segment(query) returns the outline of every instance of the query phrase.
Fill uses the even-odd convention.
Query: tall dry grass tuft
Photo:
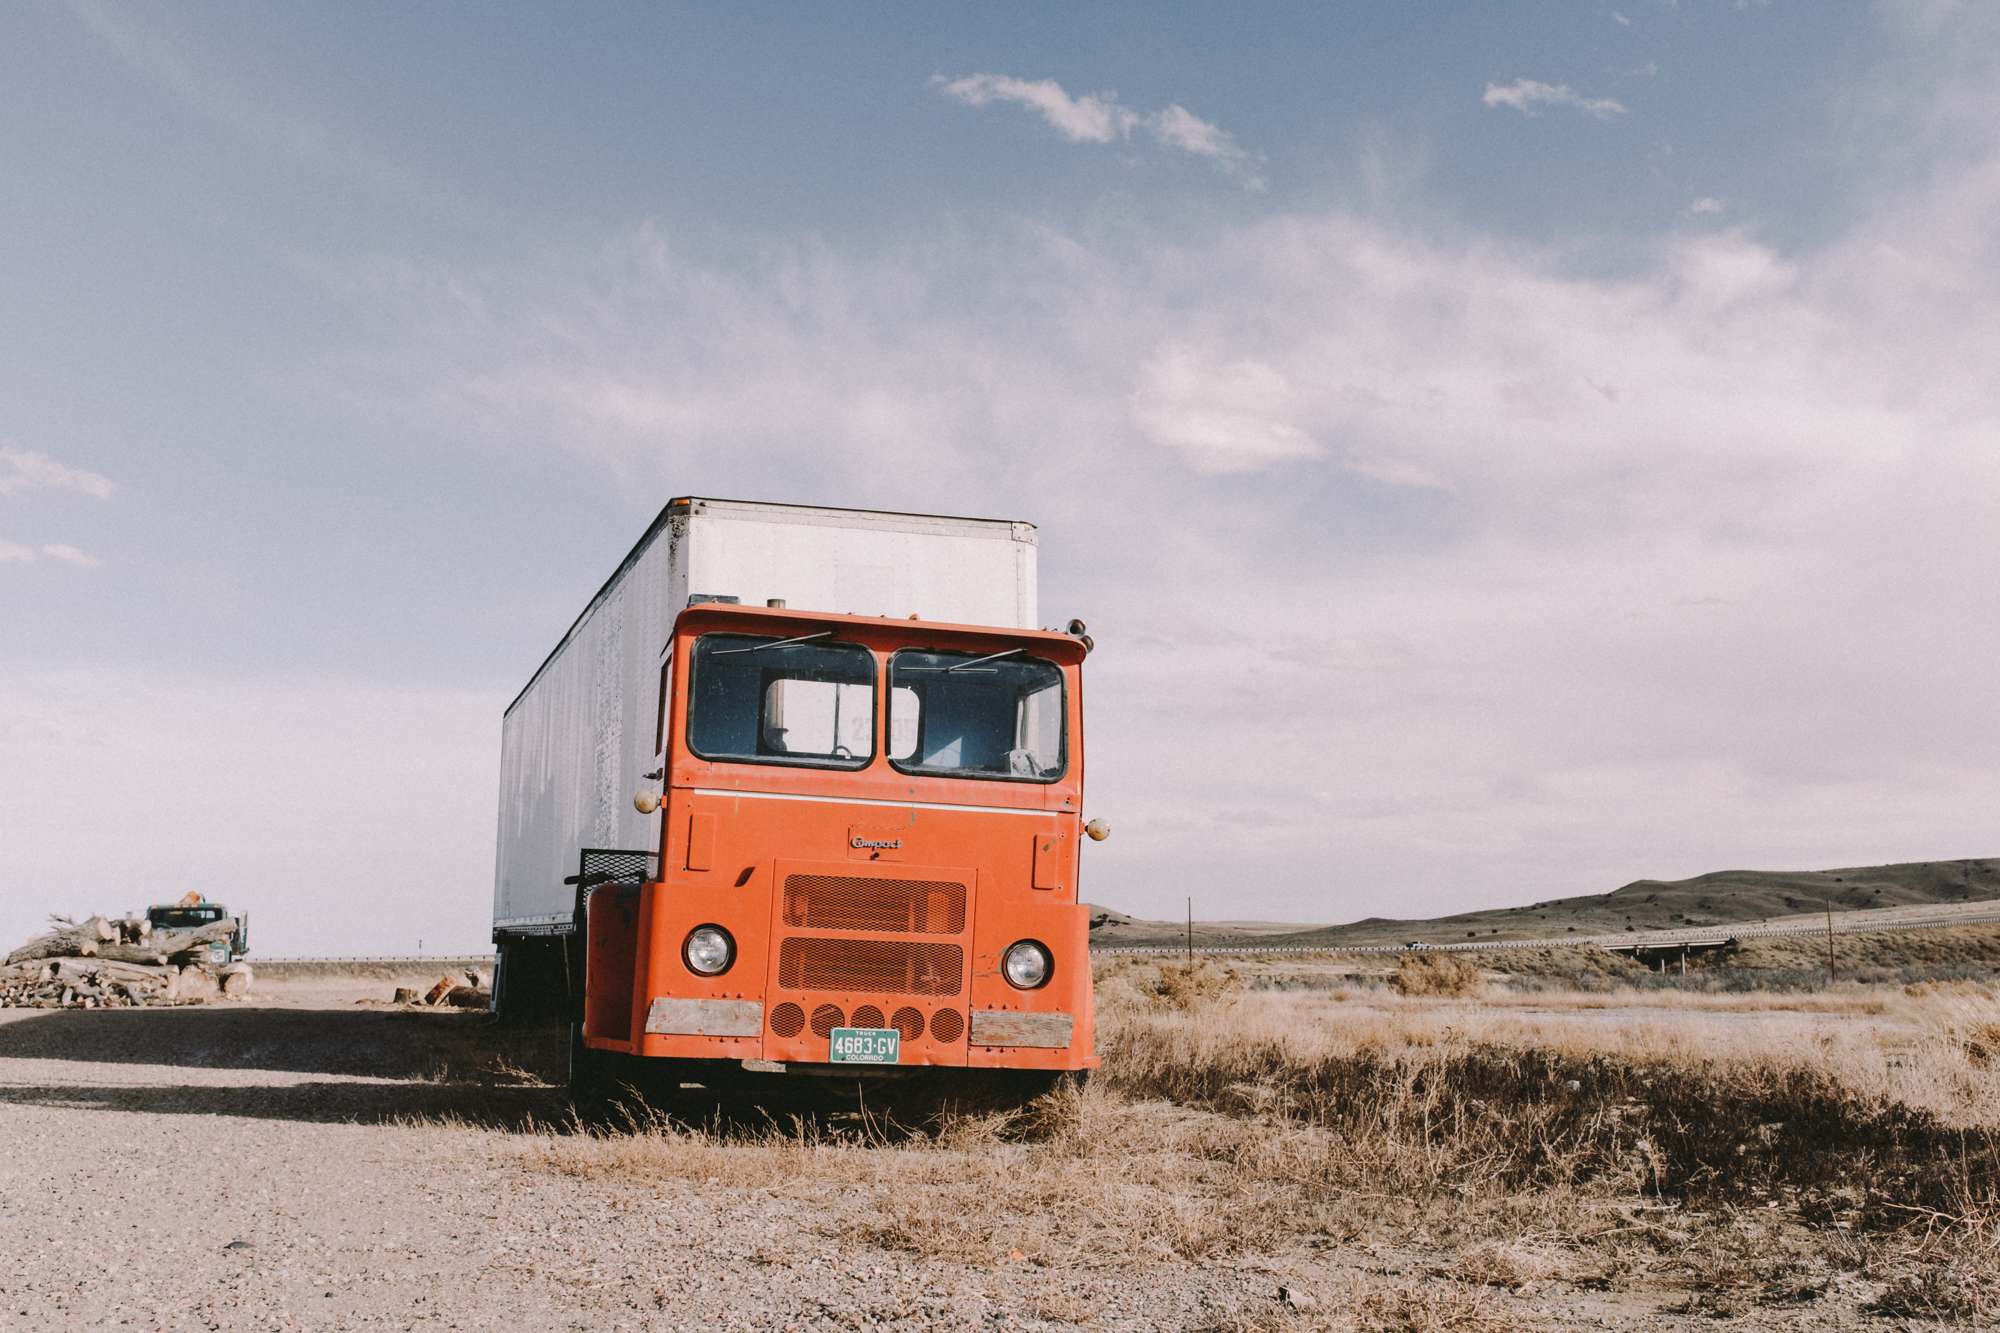
[[[1275,1022],[1267,1005],[1215,1004],[1193,1010],[1119,1014],[1104,1025],[1104,1081],[1119,1093],[1246,1115],[1275,1114],[1333,1131],[1345,1159],[1325,1164],[1339,1179],[1401,1191],[1498,1191],[1588,1184],[1690,1200],[1724,1200],[1777,1191],[1817,1193],[1848,1220],[1884,1225],[1906,1221],[1908,1207],[1946,1209],[1969,1188],[1981,1199],[2000,1191],[2000,1119],[1958,1127],[1883,1090],[1851,1085],[1842,1066],[1807,1046],[1718,1058],[1682,1048],[1655,1052],[1509,1043],[1450,1025],[1429,1029],[1354,1023],[1348,1032],[1312,1031]],[[1973,1060],[1962,1023],[1935,1037],[1930,1057],[1969,1074]]]
[[[1095,966],[1094,979],[1100,1006],[1114,1011],[1151,1012],[1163,1009],[1182,1013],[1217,1001],[1239,989],[1239,978],[1236,969],[1205,957],[1189,961],[1157,962],[1120,958]]]
[[[1161,1104],[1134,1108],[1094,1090],[1060,1089],[1018,1111],[948,1117],[919,1129],[878,1120],[800,1118],[748,1126],[717,1121],[695,1126],[643,1108],[628,1111],[624,1124],[606,1130],[577,1124],[528,1139],[524,1149],[534,1170],[648,1188],[664,1181],[837,1200],[845,1206],[827,1217],[828,1234],[925,1257],[994,1264],[1021,1261],[1103,1263],[1134,1254],[1167,1261],[1202,1259],[1264,1244],[1283,1232],[1291,1217],[1279,1204],[1291,1191],[1283,1179],[1245,1179],[1231,1160],[1232,1145],[1247,1137],[1242,1126]],[[860,1217],[845,1211],[860,1202]]]
[[[1389,979],[1389,985],[1400,995],[1415,997],[1463,997],[1477,992],[1485,984],[1479,967],[1459,955],[1422,953],[1399,957],[1396,969]]]

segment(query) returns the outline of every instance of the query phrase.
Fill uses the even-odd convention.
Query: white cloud
[[[1537,109],[1544,106],[1571,108],[1601,119],[1623,114],[1628,110],[1622,103],[1610,98],[1589,98],[1566,85],[1553,85],[1522,77],[1507,85],[1489,83],[1484,90],[1482,101],[1487,107],[1508,107],[1529,115],[1536,114]]]
[[[102,563],[99,559],[70,544],[54,543],[42,545],[40,549],[42,555],[51,559],[85,568],[94,568]]]
[[[1127,140],[1141,128],[1167,148],[1211,161],[1253,188],[1263,188],[1253,169],[1259,158],[1243,149],[1227,131],[1174,103],[1157,112],[1141,113],[1121,105],[1115,93],[1105,92],[1072,96],[1053,80],[1030,81],[986,72],[953,79],[933,75],[932,82],[942,93],[970,106],[981,107],[1000,101],[1028,107],[1071,142],[1104,143]]]
[[[932,80],[942,93],[977,108],[995,102],[1010,102],[1025,106],[1040,115],[1049,125],[1074,142],[1106,143],[1128,137],[1142,118],[1119,104],[1114,93],[1086,94],[1074,98],[1053,80],[1032,81],[985,73],[948,80],[938,75]]]
[[[1315,457],[1324,451],[1306,432],[1288,419],[1294,393],[1284,376],[1270,366],[1248,359],[1220,364],[1197,356],[1184,347],[1169,347],[1143,366],[1132,399],[1133,418],[1141,434],[1155,443],[1180,453],[1197,469],[1216,472],[1254,471],[1279,463]]]
[[[113,484],[108,478],[91,471],[66,465],[45,454],[12,446],[0,446],[0,496],[9,496],[37,489],[64,490],[99,499],[109,498],[113,491]]]
[[[103,562],[73,545],[63,543],[51,543],[33,546],[0,539],[0,563],[32,563],[44,558],[84,568],[96,568]]]
[[[1263,189],[1265,184],[1257,169],[1260,158],[1244,150],[1227,131],[1196,116],[1176,103],[1147,118],[1146,125],[1161,142],[1180,151],[1208,159],[1240,179],[1250,189]]]
[[[1276,213],[1243,223],[1113,221],[902,235],[869,250],[795,238],[712,247],[642,227],[609,243],[474,267],[386,261],[328,275],[360,335],[328,381],[408,414],[409,433],[509,450],[560,447],[600,468],[626,496],[711,491],[937,511],[1017,514],[1041,522],[1045,615],[1091,620],[1091,801],[1121,832],[1092,853],[1088,895],[1147,912],[1220,891],[1203,867],[1231,865],[1231,911],[1325,919],[1600,890],[1640,874],[1990,854],[2000,715],[1977,706],[2000,624],[1969,613],[2000,554],[2000,409],[1989,389],[2000,350],[2000,152],[1967,153],[1962,140],[1917,186],[1903,161],[1822,242],[1781,247],[1728,227],[1667,231],[1622,250],[1615,273],[1551,247],[1340,210]]]
[[[1724,200],[1710,196],[1695,198],[1688,206],[1686,211],[1691,216],[1702,216],[1719,215],[1725,211],[1727,206]]]

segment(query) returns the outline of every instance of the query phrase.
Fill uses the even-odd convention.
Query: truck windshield
[[[890,662],[890,760],[896,768],[907,773],[992,779],[1050,782],[1060,778],[1067,768],[1062,673],[1055,664],[1011,650],[1003,653],[965,653],[906,650],[895,653]]]
[[[827,642],[820,636],[785,638],[716,633],[699,637],[692,652],[689,694],[689,747],[705,759],[842,768],[862,768],[873,758],[876,659],[860,646]]]
[[[157,907],[149,909],[148,918],[155,926],[177,928],[203,925],[223,919],[224,909],[214,904],[193,907]]]

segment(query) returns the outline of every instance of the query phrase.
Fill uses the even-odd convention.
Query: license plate
[[[900,1033],[897,1029],[859,1028],[834,1028],[830,1037],[830,1057],[832,1062],[886,1064],[898,1063],[900,1051]]]

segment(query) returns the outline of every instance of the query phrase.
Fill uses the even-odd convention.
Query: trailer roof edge
[[[511,714],[594,612],[676,513],[691,512],[697,504],[720,504],[754,510],[759,508],[805,510],[836,514],[880,516],[1002,526],[1015,530],[1026,529],[1031,543],[1037,526],[1027,521],[920,513],[909,511],[863,510],[832,506],[739,500],[722,497],[682,496],[669,500],[541,662],[503,711],[503,719]],[[674,608],[677,616],[681,608]]]

